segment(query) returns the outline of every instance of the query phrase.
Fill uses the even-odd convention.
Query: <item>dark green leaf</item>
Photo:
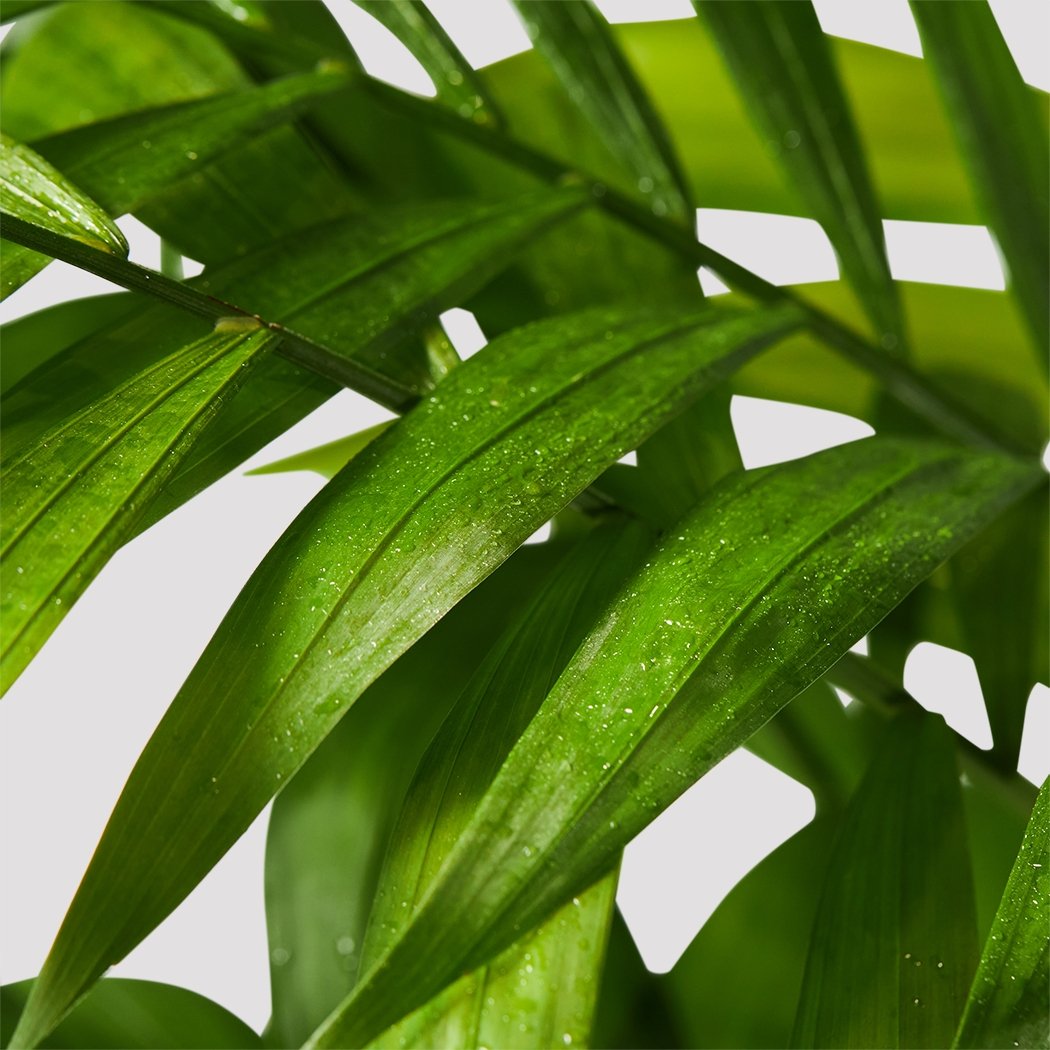
[[[4,135],[0,140],[0,204],[4,211],[49,230],[79,240],[98,249],[127,257],[128,247],[121,231],[113,224],[105,210],[56,170],[35,152]],[[0,298],[5,297],[28,278],[18,261],[5,257],[0,288]]]
[[[1034,482],[1035,470],[1002,457],[954,452],[938,446],[875,439],[847,445],[776,468],[734,476],[716,488],[658,547],[644,570],[628,584],[564,672],[507,760],[401,937],[311,1040],[311,1046],[337,1046],[366,1041],[470,967],[490,958],[603,873],[621,847],[687,787],[831,665],[944,558]]]
[[[706,311],[699,317],[596,312],[534,325],[498,340],[449,375],[434,394],[355,458],[300,515],[249,581],[139,760],[36,986],[23,1033],[26,1042],[42,1037],[107,966],[125,954],[193,888],[378,674],[603,469],[744,360],[797,324],[794,312],[772,311],[734,315]],[[251,637],[255,659],[235,658]]]
[[[848,279],[860,296],[879,340],[886,349],[903,349],[903,317],[886,258],[881,216],[868,174],[861,143],[829,46],[809,0],[791,3],[768,0],[712,2],[695,3],[729,64],[739,88],[774,153],[829,236]]]
[[[5,581],[0,602],[5,628],[0,663],[0,689],[6,691],[110,556],[131,535],[138,515],[177,465],[217,407],[247,375],[246,366],[276,339],[256,324],[217,331],[153,365],[113,391],[52,428],[34,445],[21,449],[4,462],[2,476],[5,504],[1,553]]]
[[[953,1046],[969,1048],[1008,1047],[1046,1047],[1050,1041],[1050,780],[1039,792],[1025,837],[1010,877],[979,965]]]
[[[603,18],[587,0],[562,0],[556,4],[540,0],[514,0],[536,48],[546,60],[572,100],[618,160],[636,179],[636,188],[657,215],[667,215],[691,223],[690,196],[667,134],[654,108]]]
[[[466,118],[499,125],[503,121],[495,107],[484,98],[484,88],[478,76],[450,39],[440,23],[420,0],[356,0],[357,5],[369,13],[395,34],[416,57],[434,82],[437,98]]]
[[[191,991],[175,986],[145,981],[113,978],[102,981],[40,1045],[45,1050],[190,1050],[252,1050],[261,1045],[258,1035],[243,1022],[219,1005]],[[16,1023],[29,995],[33,981],[23,981],[0,988],[0,1046],[8,1047]]]
[[[1046,368],[1050,325],[1050,166],[1045,115],[1035,93],[1024,84],[986,0],[913,0],[911,6],[922,37],[924,51],[934,68],[963,153],[970,168],[984,215],[996,236],[1008,266],[1010,278],[1035,341],[1041,364]]]
[[[380,958],[401,933],[517,740],[587,631],[646,549],[650,537],[643,527],[615,521],[590,533],[566,553],[547,586],[526,606],[479,667],[420,763],[393,834],[368,928],[361,964],[363,970]],[[378,1044],[447,1047],[586,1045],[616,884],[614,872],[524,937],[496,959],[468,975],[378,1038]]]
[[[916,713],[897,717],[849,807],[828,868],[821,902],[814,923],[792,1045],[808,1047],[945,1047],[952,1036],[977,952],[972,879],[952,735],[939,717]]]
[[[290,118],[311,101],[346,88],[347,74],[331,69],[321,72],[288,77],[263,86],[225,93],[200,101],[170,105],[104,121],[55,135],[34,144],[41,154],[93,198],[113,217],[135,210],[168,185],[205,167],[212,159],[234,149],[269,126]],[[4,244],[4,291],[5,296],[46,265],[48,258],[16,245]]]
[[[444,716],[521,602],[527,604],[563,555],[565,543],[554,541],[522,548],[444,618],[372,685],[275,801],[268,832],[266,871],[267,918],[271,952],[272,1017],[266,1040],[272,1046],[298,1047],[353,986],[386,844],[417,763]]]

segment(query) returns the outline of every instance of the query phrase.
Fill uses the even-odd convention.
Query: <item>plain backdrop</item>
[[[385,410],[346,390],[245,464],[121,550],[86,592],[0,706],[2,749],[2,824],[6,849],[0,905],[0,978],[4,983],[36,974],[127,774],[172,697],[253,568],[323,481],[310,473],[246,477],[243,471],[387,419]],[[649,968],[669,969],[722,898],[751,867],[812,818],[813,800],[809,790],[742,750],[728,758],[670,807],[626,851],[618,902]],[[177,911],[112,973],[171,982],[208,994],[260,1029],[269,1017],[269,997],[262,872],[267,810]],[[839,274],[834,253],[817,223],[793,217],[700,209],[697,229],[709,244],[778,284],[830,280]],[[900,279],[1001,289],[1005,280],[994,243],[985,227],[888,221],[886,235],[892,271]],[[749,398],[734,399],[732,420],[748,468],[789,459],[872,434],[868,424],[839,414]],[[990,734],[973,662],[966,655],[922,642],[909,658],[905,683],[919,700],[980,746],[989,746]],[[507,0],[427,0],[468,59],[478,67],[528,48],[530,43]],[[824,31],[917,55],[922,49],[905,0],[815,0]],[[426,75],[400,44],[348,0],[328,0],[371,74],[423,95],[434,91]],[[1050,6],[1042,0],[993,0],[992,6],[1026,80],[1050,90]],[[115,289],[101,280],[56,263],[0,306],[4,322],[62,300]],[[1050,689],[1037,685],[1030,702],[1020,769],[1035,783],[1050,770]],[[598,0],[611,22],[693,16],[688,0]],[[455,309],[442,316],[450,337],[465,357],[481,348],[486,340],[471,314]],[[120,220],[137,262],[159,266],[158,238],[130,216]],[[717,277],[700,272],[705,292],[718,293]]]

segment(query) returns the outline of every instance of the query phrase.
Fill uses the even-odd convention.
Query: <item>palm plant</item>
[[[1047,1046],[1049,800],[1016,774],[1028,692],[1046,672],[1045,473],[1048,227],[1045,99],[1023,85],[985,0],[915,0],[923,62],[826,38],[809,2],[700,2],[692,20],[612,28],[583,0],[515,0],[535,50],[483,70],[474,70],[417,0],[358,0],[414,53],[437,87],[423,100],[367,77],[322,0],[3,1],[2,18],[19,20],[4,48],[3,295],[58,258],[127,288],[122,294],[53,307],[10,326],[4,336],[3,688],[15,681],[107,560],[126,542],[240,464],[343,387],[361,392],[401,418],[295,460],[331,477],[255,570],[135,765],[38,978],[3,989],[4,1045],[15,1047]],[[812,788],[818,817],[739,884],[666,979],[646,973],[613,911],[623,846],[699,777],[744,745]],[[263,1035],[183,988],[103,977],[186,897],[275,795],[265,863],[274,1016]],[[697,205],[791,212],[817,218],[835,248],[842,281],[779,288],[695,239]],[[903,284],[890,278],[881,217],[988,224],[1009,272],[1007,293]],[[872,423],[878,436],[767,469],[743,470],[727,411],[735,392],[844,411]],[[924,638],[970,652],[981,675],[995,746],[981,752],[922,709],[901,685],[905,655]],[[454,305],[472,309],[492,341],[461,362],[435,320]],[[164,273],[132,263],[114,218],[133,213],[165,242]],[[697,286],[698,266],[717,274],[732,294],[711,302]],[[182,279],[181,255],[205,264],[201,276]],[[549,542],[521,544],[553,518]],[[831,684],[860,701],[844,711]]]

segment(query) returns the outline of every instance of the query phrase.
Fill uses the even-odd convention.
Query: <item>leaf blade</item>
[[[602,865],[659,810],[838,658],[950,551],[1035,480],[1031,468],[994,457],[970,456],[906,442],[868,440],[848,445],[770,471],[750,472],[717,489],[658,547],[649,567],[629,582],[560,679],[507,760],[407,931],[307,1045],[322,1047],[367,1040],[413,997],[424,997],[467,967],[503,948],[515,928],[528,928],[601,872]],[[785,629],[800,601],[813,617],[811,640]],[[855,544],[881,543],[878,560],[854,563]],[[834,625],[827,634],[805,580],[819,581],[819,603]],[[781,660],[761,666],[758,656],[776,642]],[[695,612],[700,578],[705,599],[719,605]],[[435,957],[432,934],[441,929],[440,957]],[[774,528],[788,529],[774,546],[768,538]],[[913,497],[926,492],[921,511]]]

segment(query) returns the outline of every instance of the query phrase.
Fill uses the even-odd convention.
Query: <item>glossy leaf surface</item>
[[[1050,782],[1046,782],[1037,797],[1025,837],[1011,873],[968,998],[954,1046],[970,1048],[1001,1046],[1043,1047],[1050,1041],[1050,852]]]
[[[684,220],[690,219],[690,196],[662,122],[619,47],[603,17],[592,4],[579,0],[562,0],[558,4],[540,0],[514,0],[532,41],[570,97],[610,150],[635,179],[637,192],[649,203],[654,213]]]
[[[1010,279],[1030,328],[1044,368],[1047,364],[1050,311],[1050,163],[1047,146],[1047,123],[1041,102],[1023,82],[990,7],[986,0],[914,0],[911,5],[923,40],[924,50],[935,70],[965,159],[971,170],[985,216],[995,234],[1009,268]]]
[[[63,235],[75,238],[102,250],[124,256],[128,255],[128,246],[121,231],[113,224],[105,210],[50,165],[36,152],[4,135],[0,141],[0,205],[7,212]],[[27,279],[25,268],[16,261],[5,258],[0,286],[0,298],[7,295]]]
[[[352,461],[298,517],[249,581],[147,746],[123,794],[35,989],[24,1037],[37,1038],[58,1021],[76,996],[154,927],[199,881],[379,673],[603,469],[734,367],[798,323],[793,314],[779,311],[725,315],[708,311],[698,317],[599,312],[537,324],[494,343],[448,376],[435,393]],[[194,740],[191,759],[176,742]],[[230,658],[248,647],[255,659]]]
[[[420,1002],[469,967],[485,961],[600,875],[623,845],[686,788],[825,670],[956,547],[1034,481],[1031,469],[999,457],[956,453],[937,446],[874,440],[841,447],[780,467],[738,475],[717,488],[657,547],[648,564],[624,589],[580,649],[511,753],[401,938],[361,981],[353,994],[315,1035],[311,1045],[336,1046],[370,1040],[412,1002]]]
[[[956,761],[950,732],[938,717],[923,714],[898,716],[849,806],[828,867],[821,903],[814,922],[792,1045],[814,1047],[944,1047],[950,1040],[977,952],[972,881]]]
[[[620,521],[601,526],[568,550],[549,582],[498,641],[466,687],[419,766],[394,830],[370,919],[361,964],[366,971],[394,943],[468,824],[477,801],[482,798],[513,746],[589,628],[648,546],[647,529]],[[614,871],[491,962],[468,975],[380,1037],[374,1044],[449,1047],[519,1046],[540,1048],[556,1044],[587,1044],[616,884]]]
[[[114,978],[103,981],[74,1009],[70,1015],[41,1045],[46,1050],[213,1050],[253,1050],[261,1045],[258,1035],[226,1009],[200,995],[183,988],[148,981]],[[8,1046],[13,1029],[28,997],[33,982],[24,981],[4,986],[0,991],[0,1046]]]
[[[1,664],[3,690],[16,678],[108,558],[128,538],[141,511],[177,465],[219,404],[242,381],[253,358],[276,340],[256,324],[247,330],[217,331],[153,365],[107,395],[57,424],[35,444],[17,451],[2,465],[5,506],[1,552],[5,580],[0,601],[5,627]]]
[[[885,253],[882,224],[856,127],[826,39],[811,2],[780,3],[775,0],[750,0],[746,2],[704,2],[696,4],[730,66],[738,86],[779,161],[830,238],[847,277],[862,300],[878,337],[887,350],[902,349],[903,321]]]

